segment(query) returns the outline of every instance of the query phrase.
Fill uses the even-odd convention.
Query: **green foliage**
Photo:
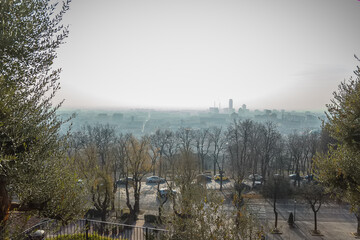
[[[204,201],[194,204],[191,209],[191,214],[187,215],[176,215],[172,217],[168,239],[176,240],[199,239],[229,240],[238,239],[260,239],[261,235],[261,230],[258,224],[256,227],[255,219],[247,212],[245,208],[229,213],[223,210],[221,201],[209,201],[205,198]]]
[[[355,214],[358,220],[357,234],[360,234],[360,144],[360,68],[354,71],[356,77],[341,83],[338,88],[338,91],[333,93],[334,97],[331,101],[331,104],[327,105],[328,111],[327,115],[328,121],[324,127],[331,137],[338,141],[338,144],[330,147],[328,152],[324,154],[318,154],[315,159],[315,166],[314,170],[318,178],[323,185],[327,187],[328,191],[340,198],[345,200],[351,204],[352,210]]]
[[[354,151],[345,145],[343,144],[336,147],[330,147],[329,152],[325,154],[318,154],[315,159],[316,168],[314,170],[318,178],[333,196],[344,200],[351,203],[354,212],[358,211],[358,206],[360,206],[360,158],[360,151]]]
[[[327,105],[328,110],[327,117],[328,121],[325,125],[325,129],[329,132],[331,136],[340,142],[345,144],[350,147],[355,148],[358,152],[360,149],[360,105],[360,79],[359,66],[355,72],[356,78],[351,78],[347,81],[342,82],[338,87],[338,91],[333,93],[334,98],[331,100],[331,104]]]
[[[66,156],[66,137],[60,137],[59,130],[63,122],[57,117],[56,112],[62,103],[53,106],[52,100],[59,87],[58,81],[60,70],[52,69],[53,62],[56,57],[56,49],[61,45],[68,34],[67,29],[61,25],[62,18],[69,6],[69,1],[64,3],[61,9],[57,9],[55,5],[50,5],[50,1],[44,0],[35,1],[9,0],[0,1],[0,175],[5,180],[1,182],[0,187],[1,191],[10,191],[10,195],[17,196],[21,203],[21,208],[37,211],[40,215],[57,219],[66,222],[75,217],[83,214],[86,205],[82,202],[83,197],[81,189],[76,183],[78,178],[71,167],[71,162]],[[6,199],[0,203],[2,210],[6,205]],[[5,216],[1,215],[0,221],[4,220]]]
[[[328,121],[324,126],[325,130],[335,139],[339,142],[336,146],[330,147],[328,153],[317,155],[315,161],[315,171],[320,181],[333,193],[349,202],[355,211],[359,211],[360,201],[360,112],[360,77],[359,66],[355,72],[356,78],[352,78],[348,81],[345,81],[340,84],[337,92],[334,92],[334,97],[331,101],[331,104],[327,105],[328,111],[327,117]]]
[[[91,240],[127,240],[124,238],[117,238],[107,237],[96,234],[88,234],[88,238],[86,238],[86,234],[84,233],[80,233],[78,234],[70,234],[53,237],[49,238],[51,239],[58,240],[82,240],[86,239]]]

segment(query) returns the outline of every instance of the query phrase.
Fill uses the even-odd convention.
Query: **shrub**
[[[158,217],[154,215],[150,214],[145,214],[144,217],[146,223],[158,223]]]
[[[86,214],[86,217],[91,219],[94,218],[100,218],[101,216],[101,212],[96,209],[89,209]]]
[[[123,213],[120,218],[122,220],[126,220],[130,217],[130,213]]]

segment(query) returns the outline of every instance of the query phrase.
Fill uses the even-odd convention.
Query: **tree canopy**
[[[327,106],[328,110],[327,117],[327,122],[324,123],[324,128],[329,134],[333,138],[338,142],[332,145],[327,153],[323,154],[318,154],[315,160],[315,171],[320,181],[334,194],[351,204],[353,210],[358,220],[358,225],[357,234],[360,234],[360,144],[360,68],[355,69],[355,78],[351,77],[348,81],[343,81],[339,86],[337,91],[333,93],[334,97]]]
[[[45,216],[67,221],[81,213],[83,209],[79,188],[76,183],[77,177],[72,171],[68,161],[65,156],[66,142],[64,137],[60,136],[59,131],[63,121],[57,117],[56,111],[62,104],[53,105],[52,100],[59,87],[59,78],[60,70],[52,68],[57,49],[68,35],[68,29],[61,24],[62,17],[69,8],[70,1],[64,2],[62,6],[53,5],[47,0],[32,1],[28,0],[5,0],[0,2],[0,177],[1,175],[0,190],[3,197],[0,203],[1,208],[0,221],[3,228],[7,218],[10,196],[16,196],[20,201],[20,206],[29,210],[35,210]]]

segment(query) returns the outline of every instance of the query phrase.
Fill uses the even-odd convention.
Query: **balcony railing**
[[[94,239],[99,240],[118,239],[125,240],[160,240],[164,238],[168,231],[163,229],[144,227],[115,223],[94,220],[82,219],[64,226],[53,220],[42,222],[26,230],[23,234],[24,239],[55,239],[64,240],[62,239],[90,240]],[[43,233],[43,237],[35,237],[34,232]],[[36,231],[38,230],[42,230],[44,231]]]

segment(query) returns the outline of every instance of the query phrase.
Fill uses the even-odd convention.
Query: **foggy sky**
[[[354,53],[360,55],[360,2],[355,0],[182,0],[73,0],[69,11],[64,19],[64,23],[69,24],[70,34],[66,44],[59,49],[56,66],[63,68],[60,80],[62,88],[57,94],[56,100],[65,99],[64,108],[158,108],[205,109],[215,104],[226,108],[229,98],[234,99],[234,107],[238,108],[244,103],[250,108],[255,109],[322,110],[328,102],[339,83],[353,75],[353,71],[359,63],[353,58]]]

